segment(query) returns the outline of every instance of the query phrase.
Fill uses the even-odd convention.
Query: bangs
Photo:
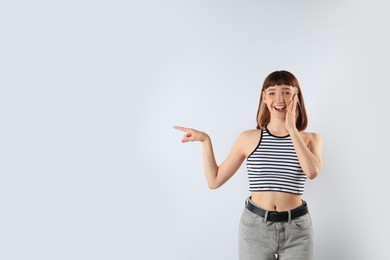
[[[287,71],[276,71],[272,73],[265,79],[263,87],[263,90],[271,86],[280,85],[295,86],[299,85],[298,84],[297,80],[294,75]]]

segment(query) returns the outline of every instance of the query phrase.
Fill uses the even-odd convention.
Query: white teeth
[[[283,107],[285,106],[275,106],[275,108],[280,110],[285,108]]]

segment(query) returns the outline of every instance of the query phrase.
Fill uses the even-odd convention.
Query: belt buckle
[[[275,220],[276,218],[277,220],[278,212],[276,211],[268,211],[267,217],[266,221],[269,220],[274,222]]]

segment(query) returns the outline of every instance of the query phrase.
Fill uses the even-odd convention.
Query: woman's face
[[[293,97],[298,91],[299,90],[295,87],[284,85],[274,85],[276,86],[271,86],[266,89],[263,92],[263,101],[267,106],[272,115],[277,116],[285,116],[287,108],[287,107],[290,103]]]

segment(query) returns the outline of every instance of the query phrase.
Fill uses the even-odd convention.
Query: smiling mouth
[[[285,106],[274,106],[274,109],[278,111],[283,111],[285,108]]]

